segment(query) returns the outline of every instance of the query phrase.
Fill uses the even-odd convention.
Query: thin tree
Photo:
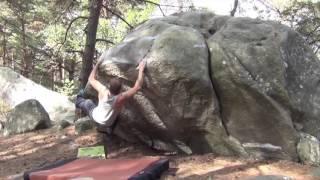
[[[6,58],[6,53],[7,55],[6,51],[7,49],[6,45],[7,47],[6,36],[6,32],[5,30],[6,22],[4,22],[4,26],[0,28],[0,32],[3,33],[3,39],[2,48],[2,52],[3,66],[6,66],[7,65]]]
[[[95,51],[96,37],[100,13],[102,6],[103,0],[90,0],[90,8],[88,21],[86,35],[86,40],[83,57],[82,60],[82,66],[80,76],[80,88],[84,88],[87,84],[88,78],[92,69],[94,55]]]

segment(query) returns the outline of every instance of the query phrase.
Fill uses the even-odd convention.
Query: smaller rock
[[[63,120],[59,122],[59,129],[63,129],[73,124],[71,123],[70,122],[66,120]]]
[[[59,138],[62,139],[67,139],[68,137],[64,135],[63,135]]]
[[[52,122],[57,122],[63,120],[67,118],[74,119],[75,117],[74,110],[75,108],[74,103],[68,100],[68,97],[57,92],[48,89],[17,73],[10,68],[6,67],[0,67],[0,99],[10,108],[19,104],[29,99],[35,99],[39,101],[49,115]]]
[[[4,123],[0,121],[0,132],[3,128],[4,130],[4,124],[3,126]]]
[[[176,148],[174,146],[170,144],[157,139],[153,139],[153,143],[152,148],[156,150],[170,152],[176,152]]]
[[[23,173],[20,173],[16,174],[8,176],[8,179],[13,180],[19,180],[23,179],[24,175],[23,177]]]
[[[316,167],[312,169],[311,174],[311,175],[319,178],[320,180],[320,167]]]
[[[304,164],[308,164],[318,166],[320,165],[320,144],[319,140],[315,137],[305,133],[300,133],[300,138],[299,142],[297,146],[297,151],[300,159]]]
[[[184,143],[183,142],[178,140],[174,140],[175,145],[183,152],[188,155],[191,155],[193,153],[191,149]]]
[[[237,139],[232,136],[229,136],[227,140],[228,144],[231,148],[232,149],[235,151],[235,155],[237,155],[237,154],[241,156],[242,157],[249,157],[249,154],[248,153],[242,145]]]
[[[280,146],[272,145],[274,144],[264,143],[244,143],[242,144],[245,149],[245,151],[255,158],[260,159],[290,159],[290,157],[284,152]]]
[[[23,102],[14,107],[14,109],[8,113],[7,118],[8,119],[4,122],[4,126],[3,133],[5,136],[13,134],[17,134],[26,132],[34,130],[43,129],[47,128],[51,126],[49,115],[42,105],[41,106],[40,102],[34,99],[30,99]]]
[[[87,116],[82,118],[81,118],[76,121],[75,124],[75,130],[77,134],[81,134],[88,130],[90,130],[94,128],[95,126],[94,122]]]

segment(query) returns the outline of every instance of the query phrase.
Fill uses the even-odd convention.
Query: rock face
[[[32,99],[22,102],[23,103],[17,105],[12,111],[10,111],[4,124],[3,134],[6,135],[17,134],[40,129],[48,128],[50,125],[50,119],[48,114],[45,110],[43,106],[36,100]]]
[[[73,122],[75,117],[75,107],[73,103],[69,101],[67,97],[56,92],[50,90],[42,86],[37,84],[30,80],[22,76],[8,68],[0,67],[0,98],[9,105],[13,107],[22,102],[29,99],[34,99],[38,100],[49,114],[51,120],[55,122],[57,121],[66,120]]]
[[[269,22],[265,22],[244,18],[229,19],[221,28],[217,27],[217,32],[208,40],[208,44],[211,54],[211,61],[212,75],[220,100],[222,116],[227,128],[228,132],[245,144],[255,142],[262,144],[270,144],[281,148],[278,155],[291,157],[295,156],[295,147],[297,136],[292,122],[291,113],[291,101],[288,90],[288,81],[287,72],[288,68],[292,68],[289,63],[290,59],[286,58],[285,54],[290,47],[285,47],[286,43],[299,36],[286,27]]]
[[[289,29],[288,27],[271,22],[266,22],[245,18],[231,18],[221,27],[216,27],[216,33],[208,39],[208,44],[211,54],[211,61],[212,75],[217,92],[219,96],[222,112],[223,121],[225,122],[228,132],[237,138],[242,142],[247,143],[257,142],[263,144],[267,143],[281,148],[280,156],[295,157],[295,146],[297,139],[297,133],[293,126],[293,122],[301,123],[305,126],[302,130],[319,137],[319,100],[320,94],[318,93],[320,89],[318,85],[319,80],[320,66],[319,61],[297,33]]]
[[[297,160],[296,146],[298,135],[292,123],[302,124],[302,130],[316,136],[319,136],[319,118],[320,90],[318,86],[320,69],[320,63],[298,34],[287,27],[279,24],[246,18],[237,18],[225,16],[218,16],[208,12],[198,11],[174,15],[158,19],[149,20],[127,35],[123,42],[106,52],[101,57],[102,62],[99,68],[99,79],[107,85],[109,79],[114,76],[122,78],[124,85],[124,89],[133,86],[137,76],[136,65],[144,58],[147,62],[145,81],[142,89],[131,101],[127,103],[120,116],[120,127],[137,139],[152,144],[159,142],[167,147],[179,149],[185,152],[201,153],[210,152],[221,154],[249,154],[261,157],[272,157]]]

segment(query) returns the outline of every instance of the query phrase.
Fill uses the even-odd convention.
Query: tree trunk
[[[57,70],[56,68],[57,72],[57,75],[56,82],[63,84],[64,80],[64,70],[63,70],[65,66],[64,64],[64,60],[63,58],[59,58],[58,60],[57,58]]]
[[[28,78],[30,77],[30,75],[32,67],[32,62],[29,62],[33,59],[30,57],[30,53],[28,51],[26,41],[26,33],[25,24],[24,15],[23,14],[20,20],[22,30],[21,34],[22,38],[22,48],[23,52],[22,65],[23,66],[21,71],[22,75],[23,75]]]
[[[52,69],[50,69],[51,73],[50,71],[51,75],[51,90],[55,90],[54,89],[55,77],[54,79],[55,75],[54,70]]]
[[[80,88],[84,88],[87,84],[88,78],[92,69],[94,54],[95,50],[96,36],[99,18],[103,0],[91,0],[90,3],[90,13],[87,26],[86,39],[86,43],[82,60],[82,67],[80,75]]]
[[[14,71],[15,71],[15,64],[14,51],[15,50],[11,49],[11,66]]]
[[[75,68],[76,64],[75,61],[71,61],[69,64],[69,66],[68,70],[69,76],[68,77],[69,81],[73,81],[74,80]]]
[[[236,12],[238,5],[238,0],[234,0],[234,6],[230,13],[231,16],[234,16]]]
[[[3,66],[5,67],[7,65],[6,58],[6,52],[7,54],[6,50],[7,46],[6,48],[6,33],[4,29],[3,30],[3,47],[2,45],[3,49],[3,55],[2,53],[3,62]],[[4,25],[5,28],[6,24],[6,22]]]

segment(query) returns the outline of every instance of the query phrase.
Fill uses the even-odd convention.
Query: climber
[[[125,92],[121,92],[122,83],[121,83],[120,79],[116,78],[112,78],[109,83],[109,88],[100,83],[95,77],[98,65],[100,64],[99,62],[95,65],[89,77],[88,81],[93,88],[98,92],[98,106],[91,99],[87,99],[83,96],[84,92],[82,89],[78,94],[75,103],[77,108],[81,110],[93,120],[97,123],[99,131],[105,132],[111,134],[116,125],[117,120],[117,116],[121,110],[126,100],[133,96],[135,93],[141,89],[143,82],[144,71],[145,65],[145,61],[141,61],[138,66],[138,77],[136,81],[134,86]]]

